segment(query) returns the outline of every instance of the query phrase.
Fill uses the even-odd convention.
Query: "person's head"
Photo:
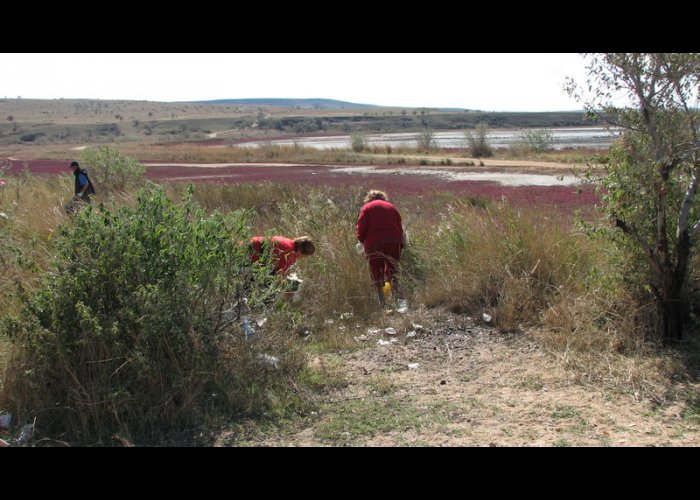
[[[364,201],[364,203],[368,203],[372,201],[379,200],[388,201],[388,198],[385,192],[377,190],[370,190],[366,195]]]
[[[70,163],[70,168],[74,171],[78,169],[79,169],[79,163],[75,160]]]
[[[294,250],[299,257],[304,257],[312,255],[315,253],[315,246],[311,238],[307,236],[303,236],[294,239]]]

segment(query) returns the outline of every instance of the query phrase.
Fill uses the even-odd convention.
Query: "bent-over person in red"
[[[270,250],[271,254],[271,259],[276,263],[272,273],[286,275],[293,264],[301,257],[305,257],[311,255],[315,252],[315,247],[311,238],[305,236],[293,239],[280,236],[262,237],[264,236],[255,236],[250,239],[251,251],[251,262],[256,263],[264,253],[264,245],[272,245]]]
[[[365,253],[368,259],[372,281],[376,289],[379,302],[382,307],[386,306],[383,290],[384,281],[391,282],[394,297],[398,297],[398,266],[402,249],[405,245],[404,235],[401,216],[395,206],[388,201],[386,193],[376,190],[372,190],[367,193],[356,224],[356,236],[358,241],[363,243]]]

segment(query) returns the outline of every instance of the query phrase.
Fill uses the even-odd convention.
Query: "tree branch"
[[[653,251],[651,247],[639,234],[635,228],[627,223],[623,220],[613,216],[612,222],[614,226],[621,229],[624,233],[629,235],[638,242],[643,249],[645,253],[648,257],[653,258]]]

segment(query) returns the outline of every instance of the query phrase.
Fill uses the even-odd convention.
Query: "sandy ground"
[[[614,391],[593,384],[581,385],[567,369],[562,358],[543,351],[524,334],[504,334],[464,316],[450,315],[439,322],[423,324],[417,330],[409,312],[406,316],[388,318],[385,326],[394,325],[398,333],[393,337],[383,331],[367,333],[357,341],[361,349],[320,355],[311,359],[311,366],[319,370],[333,366],[347,377],[344,387],[328,392],[318,400],[318,410],[298,422],[242,438],[226,433],[219,438],[219,445],[276,446],[526,446],[530,447],[571,446],[700,446],[700,426],[697,417],[686,417],[681,404],[656,405],[633,391]]]

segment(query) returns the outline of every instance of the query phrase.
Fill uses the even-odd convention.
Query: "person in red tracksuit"
[[[398,268],[401,252],[405,245],[404,234],[401,217],[396,207],[388,201],[386,193],[376,190],[372,190],[367,193],[356,224],[356,236],[358,241],[364,245],[364,250],[369,262],[371,279],[376,289],[378,299],[382,307],[386,306],[383,290],[384,281],[391,282],[394,297],[398,297]]]
[[[264,236],[255,236],[250,239],[251,261],[253,263],[257,262],[264,252],[264,245],[271,245],[271,257],[275,263],[273,274],[286,275],[293,264],[301,257],[305,257],[311,255],[315,252],[315,247],[311,238],[307,236],[292,239],[280,236],[262,237]]]

